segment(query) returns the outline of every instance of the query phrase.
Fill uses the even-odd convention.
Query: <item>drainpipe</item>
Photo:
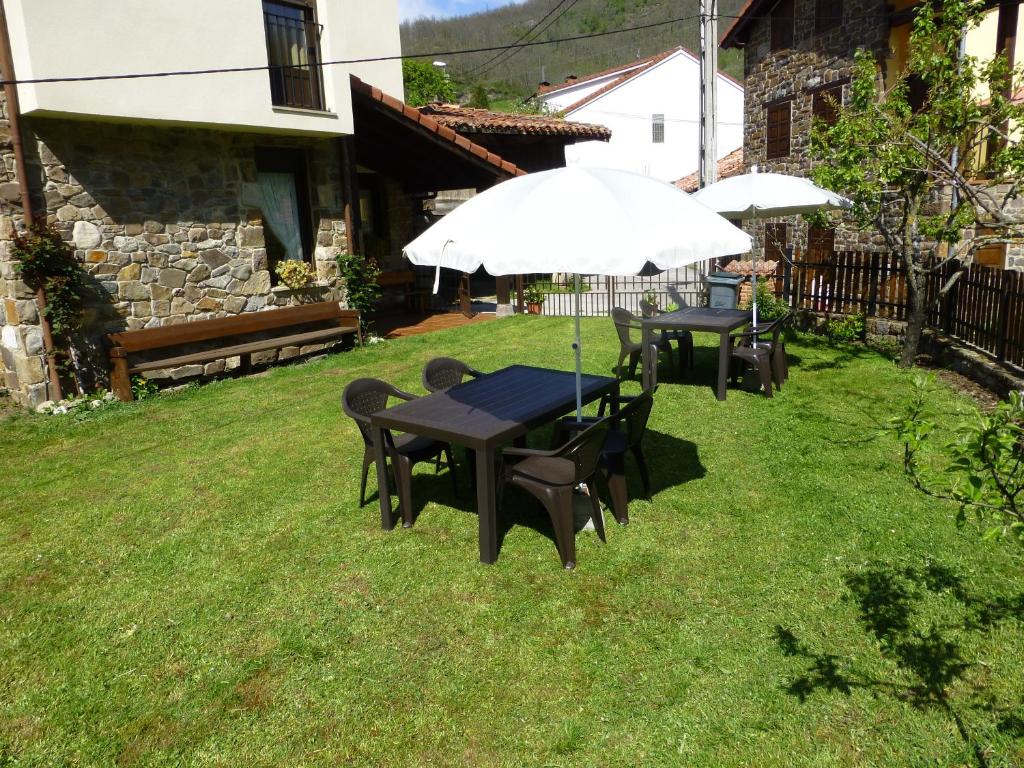
[[[20,127],[20,112],[15,73],[4,4],[3,0],[0,0],[0,66],[3,76],[9,126],[25,226],[29,227],[35,220],[27,174],[24,149]],[[57,400],[62,399],[62,392],[56,360],[51,326],[46,314],[46,297],[44,289],[40,287],[35,294],[45,351],[50,388],[50,399]]]

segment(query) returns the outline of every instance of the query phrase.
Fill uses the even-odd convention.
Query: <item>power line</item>
[[[516,45],[524,40],[560,7],[568,0],[558,0],[558,2],[539,20],[516,40],[512,45]],[[485,68],[492,62],[500,58],[504,54],[503,50],[480,65],[472,68],[464,74],[468,75],[472,74],[476,71]]]
[[[431,58],[517,49],[592,39],[645,30],[698,19],[700,15],[691,15],[625,28],[545,40],[528,41],[510,45],[488,46],[468,49],[446,50],[404,55],[400,54],[352,59],[341,59],[301,65],[262,65],[137,73],[127,73],[108,75],[71,76],[0,80],[0,86],[9,84],[20,85],[78,82],[109,81],[255,72],[289,69],[300,69],[349,64],[358,64],[421,58]],[[863,19],[889,19],[886,13],[858,16],[848,16],[844,20]],[[812,16],[798,17],[794,16],[788,18],[807,20],[816,18]],[[771,18],[770,14],[750,18],[759,20]],[[719,14],[719,18],[737,18],[741,17]]]
[[[532,40],[537,40],[540,36],[542,34],[552,27],[562,16],[576,4],[580,0],[571,0],[567,6],[553,19],[542,29],[538,31]],[[517,47],[510,53],[505,58],[502,63],[506,63],[513,57],[523,49],[521,47]],[[485,72],[490,70],[484,70]]]

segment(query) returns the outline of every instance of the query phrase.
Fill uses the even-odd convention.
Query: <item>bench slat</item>
[[[242,314],[236,316],[191,322],[148,329],[143,329],[110,334],[111,341],[129,353],[276,329],[294,325],[337,319],[350,321],[345,324],[355,326],[359,314],[353,310],[343,310],[338,303],[331,301]]]
[[[128,371],[132,373],[169,368],[193,363],[204,362],[290,346],[325,340],[356,332],[357,327],[339,327],[280,337],[214,349],[132,365]]]

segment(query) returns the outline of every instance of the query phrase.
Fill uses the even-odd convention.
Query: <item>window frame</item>
[[[311,265],[315,265],[315,252],[314,234],[316,230],[311,195],[308,151],[300,149],[264,146],[257,146],[254,151],[254,157],[257,173],[290,173],[294,178],[299,221],[300,235],[303,251],[303,261]],[[273,259],[268,247],[267,262],[273,283],[277,280],[275,269],[277,259]],[[265,235],[271,234],[261,212],[261,220]]]
[[[322,27],[318,20],[316,4],[310,0],[260,0],[263,16],[272,106],[277,107],[307,109],[314,111],[326,111],[323,71],[323,60],[320,42]],[[303,45],[309,62],[306,66],[292,65],[293,70],[308,71],[303,96],[309,97],[301,99],[290,98],[287,64],[275,62],[273,52],[275,47],[271,39],[272,26],[268,17],[290,19],[290,16],[273,12],[267,6],[276,6],[297,11],[301,16]],[[292,85],[301,78],[292,78]]]
[[[830,127],[838,122],[839,110],[843,104],[843,82],[829,84],[814,91],[812,98],[812,119],[820,120]]]
[[[769,17],[769,43],[771,52],[779,52],[793,47],[795,40],[795,5],[794,0],[780,0],[773,8]]]
[[[842,25],[844,8],[842,0],[815,0],[815,33],[819,34],[830,31]]]
[[[662,113],[652,113],[651,121],[652,135],[652,144],[665,144],[665,115]]]
[[[792,151],[792,98],[780,102],[770,103],[765,106],[765,160],[781,159],[789,157]],[[772,136],[773,128],[777,129],[784,124],[786,126],[785,147],[785,152],[778,151],[778,149],[773,150],[773,145],[782,143],[779,135]],[[773,125],[772,117],[773,113],[777,113],[785,109],[785,120],[780,120]]]

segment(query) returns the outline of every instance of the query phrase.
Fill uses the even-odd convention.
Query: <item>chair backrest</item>
[[[570,459],[575,464],[575,482],[580,483],[591,477],[597,469],[601,454],[611,423],[608,417],[595,423],[558,449],[556,457]]]
[[[634,344],[630,336],[630,330],[639,327],[639,319],[625,308],[615,307],[611,311],[611,316],[613,320],[619,340],[623,344]]]
[[[362,378],[351,381],[345,388],[342,394],[342,406],[345,413],[356,422],[364,441],[367,446],[373,446],[372,433],[370,427],[370,416],[386,408],[390,397],[394,396],[405,399],[404,394],[394,386],[382,380],[373,378]]]
[[[621,430],[625,433],[628,447],[632,447],[641,443],[646,430],[650,414],[653,408],[655,387],[644,391],[622,408],[615,417],[619,421]]]
[[[464,377],[468,375],[473,375],[472,369],[461,361],[447,357],[440,357],[430,360],[425,366],[422,373],[422,385],[430,393],[447,390],[461,383]]]

